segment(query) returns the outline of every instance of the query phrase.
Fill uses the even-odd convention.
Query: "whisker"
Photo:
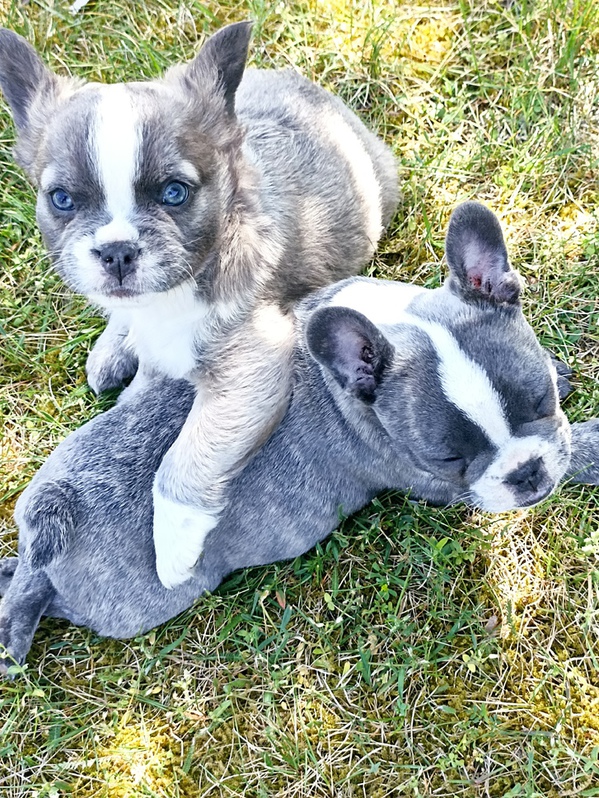
[[[465,503],[469,504],[473,503],[474,495],[472,491],[468,489],[457,496],[449,502],[446,506],[446,508],[457,505],[458,504]]]

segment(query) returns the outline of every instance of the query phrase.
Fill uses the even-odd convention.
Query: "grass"
[[[342,527],[321,546],[295,561],[236,573],[213,594],[165,626],[133,641],[110,641],[65,623],[43,620],[22,676],[0,686],[0,796],[153,796],[358,797],[406,796],[599,797],[599,536],[596,529],[599,495],[592,489],[564,486],[556,497],[529,511],[492,516],[464,509],[435,510],[386,494]],[[598,413],[599,194],[599,19],[593,0],[466,0],[435,2],[308,0],[301,2],[158,0],[130,4],[93,0],[73,19],[65,2],[0,2],[2,21],[38,45],[51,67],[101,81],[157,75],[170,63],[192,56],[204,34],[227,22],[251,16],[257,23],[251,61],[265,67],[292,65],[337,92],[392,144],[399,159],[403,189],[401,209],[369,272],[436,285],[442,277],[443,235],[451,208],[466,197],[484,200],[500,214],[514,263],[526,280],[525,308],[541,340],[575,368],[575,389],[565,406],[574,421]],[[0,258],[0,409],[3,419],[0,467],[0,554],[12,552],[17,534],[11,516],[15,498],[59,439],[113,401],[94,398],[84,382],[84,358],[103,323],[53,275],[35,227],[33,193],[10,158],[13,130],[6,113],[0,137]]]

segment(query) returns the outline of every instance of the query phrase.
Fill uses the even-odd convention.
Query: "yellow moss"
[[[139,795],[141,787],[151,789],[160,794],[176,782],[179,787],[193,786],[180,769],[180,747],[169,733],[167,727],[151,728],[141,723],[134,723],[129,720],[124,722],[115,733],[108,731],[104,742],[98,745],[96,759],[92,768],[102,774],[109,798],[132,798]]]
[[[411,59],[417,64],[419,62],[436,65],[440,64],[451,52],[454,44],[455,31],[458,23],[458,17],[452,13],[448,13],[429,18],[406,20],[400,27],[398,34],[405,42],[400,54]]]

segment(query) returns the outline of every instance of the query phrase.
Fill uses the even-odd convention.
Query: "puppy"
[[[268,436],[284,413],[289,394],[293,333],[288,307],[306,293],[359,270],[368,261],[398,202],[397,169],[390,151],[336,98],[292,71],[244,70],[250,32],[248,22],[223,28],[206,42],[193,62],[173,68],[161,80],[115,85],[88,83],[51,74],[26,40],[7,30],[0,31],[0,84],[13,113],[17,132],[16,158],[38,188],[37,219],[56,268],[69,286],[109,312],[109,324],[88,359],[88,380],[96,392],[120,384],[136,372],[187,379],[195,388],[195,400],[181,432],[163,458],[154,483],[154,534],[159,578],[169,588],[187,578],[222,510],[227,483]]]
[[[525,320],[518,300],[519,280],[509,265],[499,225],[492,213],[479,204],[467,203],[454,212],[446,241],[450,275],[443,287],[435,290],[365,278],[352,278],[318,292],[298,306],[292,400],[279,428],[230,486],[229,500],[219,524],[206,538],[204,550],[191,579],[169,592],[156,575],[152,538],[152,483],[155,470],[185,421],[194,398],[191,386],[184,381],[152,380],[145,386],[127,388],[116,406],[70,435],[49,458],[17,502],[16,519],[20,529],[19,557],[0,560],[0,642],[6,647],[7,659],[23,663],[41,614],[65,618],[112,637],[132,637],[176,615],[235,569],[300,555],[326,536],[339,523],[339,509],[350,515],[382,490],[392,487],[441,505],[462,501],[492,512],[534,505],[549,495],[569,469],[570,427],[558,404],[555,369]],[[599,423],[573,424],[575,448],[571,467],[581,480],[599,483]],[[597,464],[580,473],[594,459]]]

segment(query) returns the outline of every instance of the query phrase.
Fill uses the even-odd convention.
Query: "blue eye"
[[[58,188],[51,192],[50,196],[52,203],[57,210],[62,211],[74,211],[75,205],[70,195],[64,189]]]
[[[163,204],[173,207],[182,205],[186,202],[189,196],[189,187],[183,183],[176,181],[172,181],[166,185],[163,191],[161,200]]]

